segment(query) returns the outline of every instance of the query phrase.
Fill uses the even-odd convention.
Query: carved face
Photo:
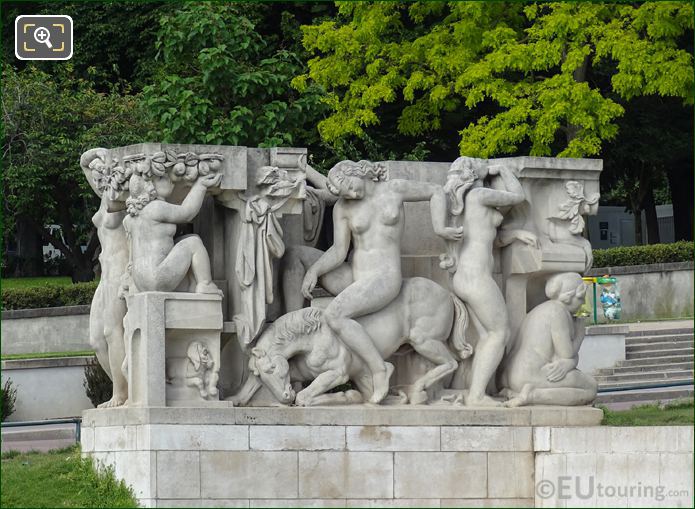
[[[258,376],[259,376],[264,385],[271,391],[275,398],[284,404],[289,404],[293,402],[296,395],[290,383],[289,364],[285,358],[279,355],[269,355],[263,350],[259,348],[253,348],[251,352],[252,356],[249,363],[251,371]]]
[[[328,190],[332,193],[342,198],[350,200],[362,199],[365,195],[366,191],[366,181],[360,178],[353,176],[344,176],[336,181],[329,179],[327,183]]]
[[[581,308],[585,301],[586,287],[582,282],[581,286],[578,286],[573,297],[571,299],[568,305],[568,310],[573,314],[577,312]]]

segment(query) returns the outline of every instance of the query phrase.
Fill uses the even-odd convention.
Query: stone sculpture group
[[[341,161],[324,175],[307,165],[304,150],[145,144],[109,150],[98,148],[84,153],[79,164],[102,203],[93,218],[101,244],[101,279],[90,310],[90,338],[100,364],[113,381],[113,398],[100,406],[201,406],[218,404],[253,405],[419,404],[468,406],[583,405],[593,401],[598,387],[591,377],[577,370],[578,354],[584,335],[583,320],[575,315],[584,301],[585,286],[579,273],[591,267],[591,244],[582,236],[585,214],[596,213],[598,194],[584,195],[585,182],[596,183],[598,171],[588,180],[570,178],[579,172],[540,158],[480,159],[460,157],[434,179],[390,178],[388,163]],[[403,238],[425,227],[440,239],[439,266],[419,273],[404,265]],[[429,219],[411,222],[413,202],[427,203]]]

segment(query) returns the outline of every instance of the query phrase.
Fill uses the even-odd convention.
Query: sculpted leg
[[[526,384],[519,395],[506,402],[504,406],[539,405],[561,405],[572,406],[589,404],[595,399],[598,386],[594,379],[578,370],[572,370],[562,380],[555,382],[542,381],[536,384]]]
[[[108,345],[104,333],[104,297],[103,299],[104,289],[103,284],[99,284],[97,288],[90,307],[89,326],[89,342],[96,355],[98,361],[109,377],[112,378],[108,354]]]
[[[399,276],[397,282],[385,277],[371,280],[361,280],[355,282],[338,295],[326,309],[323,315],[325,322],[353,352],[357,353],[365,362],[371,371],[373,379],[373,392],[370,402],[378,403],[386,397],[389,389],[389,380],[394,368],[390,363],[386,363],[375,346],[373,340],[360,324],[352,318],[362,316],[377,311],[390,302],[397,296],[400,289],[401,280]]]
[[[123,321],[126,311],[125,302],[116,296],[116,291],[112,292],[115,299],[110,301],[105,313],[104,334],[108,347],[108,358],[113,384],[113,391],[112,398],[108,401],[98,406],[101,407],[112,407],[124,405],[128,397],[128,392],[127,381],[121,369],[126,356],[124,337]]]
[[[450,374],[457,370],[458,364],[451,352],[441,341],[433,340],[426,340],[417,342],[411,341],[411,343],[417,353],[438,365],[428,372],[414,383],[414,392],[423,392],[435,383]],[[424,403],[427,398],[426,393],[420,396],[420,401],[413,401],[411,397],[411,404]]]
[[[506,307],[501,292],[491,277],[483,281],[476,281],[476,288],[468,294],[464,300],[470,307],[477,317],[486,333],[479,341],[473,358],[471,384],[466,402],[468,406],[497,406],[501,404],[485,393],[488,384],[494,375],[501,361],[510,332]]]
[[[298,393],[295,401],[298,406],[309,406],[314,404],[314,398],[325,393],[332,388],[347,382],[350,378],[344,372],[337,370],[329,370],[318,375],[310,385]]]
[[[195,293],[203,293],[220,294],[221,292],[212,281],[211,269],[208,253],[201,240],[197,235],[189,235],[181,238],[174,246],[167,256],[156,269],[156,278],[163,291],[172,291],[182,281],[190,268],[196,281]]]

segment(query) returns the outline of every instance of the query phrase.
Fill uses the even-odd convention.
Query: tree
[[[154,80],[144,90],[145,106],[158,126],[151,132],[154,138],[167,142],[264,146],[301,144],[324,110],[319,87],[308,87],[302,96],[290,87],[290,80],[305,69],[297,53],[283,47],[278,37],[264,37],[256,28],[256,24],[262,21],[264,8],[246,4],[189,3],[161,17],[155,45],[158,51]]]
[[[3,171],[4,210],[7,226],[22,222],[62,252],[70,268],[73,281],[86,281],[94,278],[93,261],[98,243],[90,218],[98,206],[98,201],[86,181],[79,165],[80,154],[90,148],[119,146],[141,141],[149,127],[145,122],[136,97],[121,94],[115,89],[108,93],[97,93],[89,82],[76,77],[70,64],[56,67],[52,76],[34,66],[27,66],[22,72],[5,65],[3,72],[3,95],[2,99],[4,132],[2,161]],[[50,225],[59,225],[60,229],[49,228]]]
[[[460,132],[459,153],[481,157],[527,154],[541,156],[580,157],[600,155],[605,142],[616,137],[621,116],[632,99],[642,96],[676,97],[685,105],[693,105],[693,6],[687,2],[650,2],[639,4],[569,3],[518,4],[491,2],[340,3],[338,20],[303,27],[305,47],[315,56],[308,63],[309,71],[292,82],[299,89],[316,84],[325,88],[332,113],[318,125],[322,138],[332,143],[365,135],[367,128],[381,125],[407,135],[425,135],[441,127],[442,119],[452,114],[470,117]],[[400,111],[395,125],[384,126],[377,110],[387,103]],[[674,207],[683,199],[672,188]]]
[[[21,70],[27,63],[14,58],[14,18],[19,15],[46,14],[59,14],[70,15],[73,20],[74,41],[73,56],[70,60],[76,75],[93,83],[97,91],[108,92],[113,84],[127,85],[138,92],[150,76],[151,64],[155,57],[154,34],[157,28],[157,20],[161,13],[176,8],[170,4],[159,2],[140,2],[105,1],[95,2],[44,1],[40,2],[3,2],[2,17],[3,40],[7,41],[2,54],[6,63],[11,63]],[[56,62],[36,62],[32,64],[51,75]]]

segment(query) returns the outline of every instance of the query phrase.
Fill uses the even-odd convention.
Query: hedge
[[[643,265],[665,263],[690,261],[694,261],[694,250],[695,246],[693,242],[683,241],[679,241],[674,243],[619,247],[593,251],[594,257],[594,261],[593,266],[597,268],[626,266]]]
[[[79,283],[70,285],[60,286],[49,285],[25,288],[14,288],[2,289],[2,310],[29,309],[64,306],[89,305],[99,282],[95,282]]]
[[[97,286],[98,282],[91,282],[62,286],[45,286],[25,288],[2,288],[2,302],[4,310],[25,309],[76,305],[89,305]],[[675,243],[638,246],[620,247],[593,251],[594,255],[594,262],[593,266],[599,268],[690,261],[694,261],[694,242],[681,241]]]

